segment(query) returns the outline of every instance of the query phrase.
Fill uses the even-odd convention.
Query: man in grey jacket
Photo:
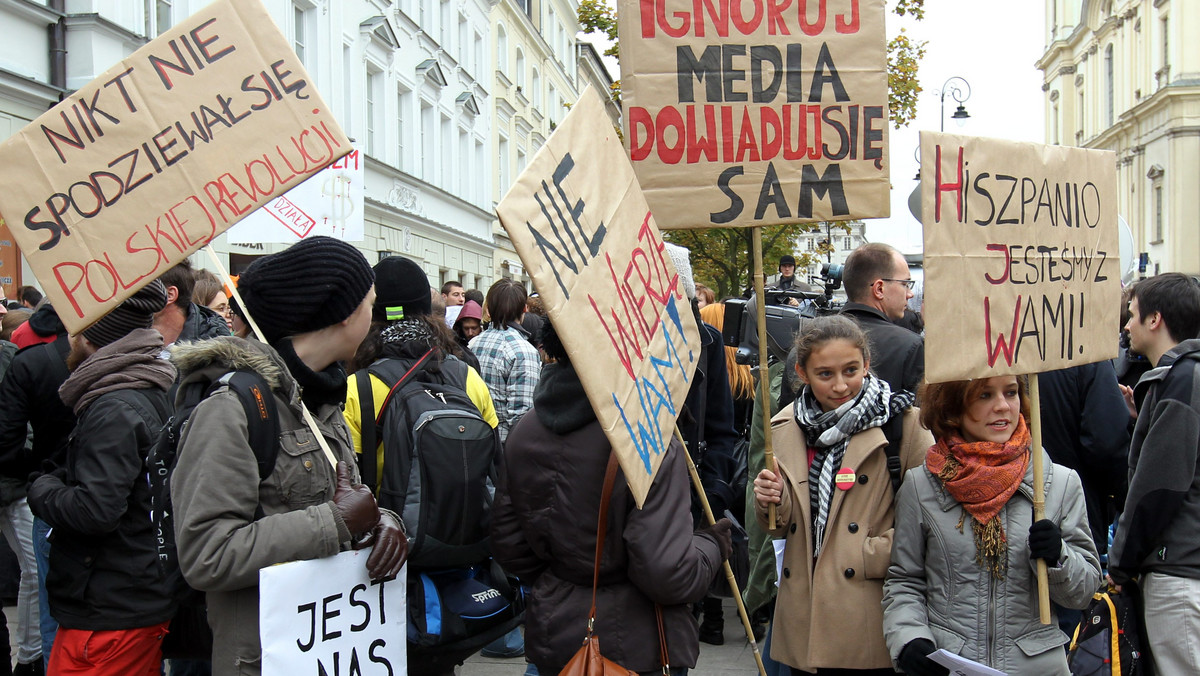
[[[1144,600],[1145,627],[1158,674],[1200,674],[1200,541],[1195,537],[1200,524],[1200,361],[1200,288],[1192,278],[1179,273],[1167,273],[1139,282],[1132,291],[1129,307],[1131,317],[1127,325],[1132,350],[1147,357],[1155,367],[1140,378],[1136,395],[1144,400],[1134,429],[1129,457],[1130,481],[1125,510],[1121,517],[1110,557],[1110,577],[1118,586],[1140,576]]]

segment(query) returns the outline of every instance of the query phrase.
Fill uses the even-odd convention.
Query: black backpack
[[[369,377],[362,373],[358,379],[362,418],[362,454],[359,461],[363,484],[376,488],[379,506],[401,514],[409,539],[409,563],[415,568],[441,568],[479,564],[491,556],[488,533],[496,464],[500,456],[499,435],[483,418],[465,391],[469,366],[451,356],[443,358],[439,374],[428,370],[437,358],[431,349],[414,362],[389,358],[378,360],[367,371],[391,387],[376,417]],[[376,450],[378,439],[382,439],[384,450],[382,468]]]
[[[1094,594],[1092,601],[1084,611],[1069,646],[1068,663],[1071,674],[1077,676],[1153,676],[1153,663],[1148,651],[1149,643],[1142,620],[1140,588],[1133,582],[1128,582],[1119,593],[1106,586]]]
[[[204,594],[190,587],[184,579],[179,565],[169,484],[178,458],[178,446],[182,430],[197,405],[217,390],[226,386],[238,396],[247,418],[250,445],[257,461],[260,480],[266,479],[273,471],[279,443],[280,426],[274,397],[267,382],[254,371],[236,370],[227,373],[210,384],[192,383],[182,386],[182,399],[174,414],[169,417],[161,429],[147,457],[148,476],[151,492],[151,515],[156,535],[159,570],[167,579],[179,607],[163,645],[164,658],[210,659],[212,650],[212,634],[207,624]],[[255,518],[260,518],[264,515],[260,506]]]

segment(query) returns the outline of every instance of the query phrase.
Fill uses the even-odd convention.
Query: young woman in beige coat
[[[771,425],[779,473],[763,470],[754,481],[757,519],[773,536],[787,538],[774,620],[771,658],[790,666],[795,674],[894,674],[882,632],[882,585],[891,555],[895,493],[887,465],[886,438],[881,426],[895,416],[903,416],[899,455],[903,471],[919,465],[933,437],[919,425],[912,392],[892,392],[888,384],[871,374],[868,338],[855,322],[841,315],[815,319],[796,337],[797,373],[805,386],[794,407],[778,414]],[[778,520],[774,527],[767,523],[767,507],[776,504]]]

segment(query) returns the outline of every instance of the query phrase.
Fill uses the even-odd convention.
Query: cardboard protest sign
[[[616,133],[606,115],[599,94],[590,86],[497,207],[498,216],[531,276],[601,424],[618,457],[636,501],[641,506],[668,445],[700,354],[699,331],[678,277]]]
[[[660,226],[667,229],[748,226],[889,216],[888,130],[885,17],[885,0],[620,0],[618,7],[625,135],[639,181]]]
[[[1115,157],[1112,152],[921,132],[926,342],[926,378],[932,382],[1001,375],[1035,373],[1113,358],[1118,348],[1120,282]]]
[[[218,0],[158,37],[66,99],[0,145],[0,212],[68,329],[76,334],[124,299],[259,206],[296,185],[352,149],[288,42],[258,0]]]
[[[295,676],[299,674],[353,674],[386,676],[406,672],[406,565],[395,579],[379,582],[370,581],[365,563],[371,549],[343,552],[328,558],[295,562],[265,568],[260,571],[259,613],[263,676]]]
[[[260,208],[250,213],[228,231],[227,238],[230,243],[278,243],[291,244],[309,237],[321,235],[334,237],[349,242],[361,242],[364,238],[364,203],[365,155],[356,149],[286,193],[276,197]]]

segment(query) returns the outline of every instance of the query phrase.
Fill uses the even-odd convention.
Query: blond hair
[[[726,346],[724,347],[730,387],[734,399],[752,399],[754,395],[754,384],[750,366],[736,363],[735,357],[736,351],[735,347]],[[723,331],[725,307],[724,303],[712,303],[700,309],[701,319],[719,330]]]

